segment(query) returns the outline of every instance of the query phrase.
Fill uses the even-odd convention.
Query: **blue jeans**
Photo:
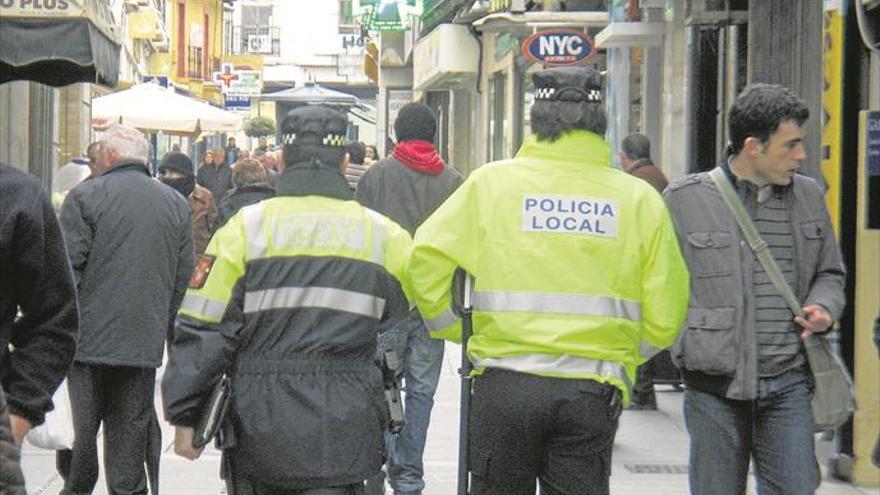
[[[424,469],[422,460],[430,417],[443,360],[444,341],[430,338],[427,328],[418,312],[414,310],[398,327],[383,334],[383,340],[392,340],[388,345],[400,347],[400,355],[405,355],[404,372],[405,400],[405,425],[398,436],[386,432],[386,445],[388,452],[387,473],[388,481],[396,494],[421,494],[425,484],[423,480]]]
[[[690,437],[690,488],[693,495],[727,494],[736,495],[745,493],[750,459],[755,461],[758,494],[763,495],[812,495],[821,481],[815,454],[810,382],[805,370],[798,369],[774,377],[758,380],[758,399],[750,401],[732,400],[691,388],[686,389],[684,400],[684,418]]]

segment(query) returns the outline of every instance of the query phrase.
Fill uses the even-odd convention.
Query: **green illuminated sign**
[[[409,29],[410,25],[409,21],[411,16],[416,18],[422,14],[422,0],[353,0],[353,12],[360,21],[361,26],[369,31],[404,31]]]

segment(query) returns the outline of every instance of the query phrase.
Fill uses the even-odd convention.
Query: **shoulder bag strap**
[[[737,221],[741,230],[762,266],[777,290],[783,297],[794,315],[804,317],[804,312],[798,300],[782,274],[769,249],[768,245],[761,237],[725,173],[721,167],[716,167],[709,174]]]

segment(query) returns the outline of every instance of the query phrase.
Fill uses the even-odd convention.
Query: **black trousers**
[[[248,477],[247,474],[236,468],[235,457],[225,450],[223,454],[221,473],[225,480],[228,495],[365,495],[364,482],[351,485],[302,489],[295,489],[275,486],[263,483],[258,480]]]
[[[611,464],[611,452],[621,410],[621,393],[616,387],[591,380],[550,378],[498,369],[489,369],[475,380],[469,428],[469,464],[473,495],[534,495],[537,478],[543,495],[608,495]]]
[[[150,424],[155,418],[154,399],[155,369],[120,366],[109,366],[74,363],[68,375],[68,384],[71,401],[76,437],[72,451],[59,451],[58,466],[65,483],[62,494],[91,494],[98,480],[97,433],[103,421],[104,427],[104,467],[109,493],[113,495],[147,494],[147,477],[145,471]]]

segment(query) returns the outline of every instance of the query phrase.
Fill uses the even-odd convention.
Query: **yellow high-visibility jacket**
[[[473,172],[465,182],[417,231],[407,273],[412,295],[434,337],[461,341],[461,324],[452,307],[451,283],[454,270],[460,266],[475,278],[473,333],[467,351],[478,373],[487,367],[509,369],[543,376],[593,379],[620,387],[627,402],[637,366],[675,341],[684,319],[689,298],[689,276],[668,211],[660,195],[648,183],[609,166],[610,149],[601,137],[586,131],[569,131],[553,142],[528,138],[514,159],[492,163]]]

